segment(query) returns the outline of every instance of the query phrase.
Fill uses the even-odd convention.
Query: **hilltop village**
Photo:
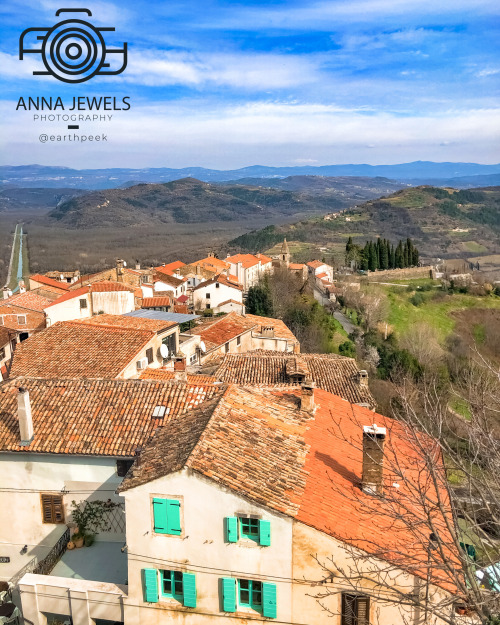
[[[115,266],[92,275],[63,270],[31,275],[14,293],[6,287],[0,305],[0,498],[0,607],[11,606],[6,622],[58,625],[212,624],[222,622],[357,625],[480,623],[466,601],[467,591],[454,577],[474,550],[474,541],[456,534],[443,465],[422,459],[433,456],[431,441],[411,434],[404,423],[378,412],[366,369],[360,368],[352,354],[303,352],[299,339],[282,319],[247,311],[249,294],[267,276],[289,276],[327,311],[346,291],[359,292],[359,279],[347,270],[342,277],[324,260],[293,263],[286,239],[275,257],[260,253],[174,262],[146,268],[117,260]],[[420,266],[414,252],[413,278],[436,277],[435,268]],[[392,269],[396,278],[410,275],[403,269]],[[430,549],[437,535],[441,549]]]

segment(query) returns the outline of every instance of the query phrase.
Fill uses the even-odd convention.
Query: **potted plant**
[[[96,534],[100,531],[109,531],[110,529],[107,513],[112,509],[120,505],[109,500],[105,501],[99,500],[77,502],[72,500],[72,518],[79,531],[72,535],[72,540],[75,544],[75,547],[90,546],[93,544]]]

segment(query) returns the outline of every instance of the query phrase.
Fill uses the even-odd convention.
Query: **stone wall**
[[[368,276],[368,280],[377,282],[386,281],[407,279],[426,278],[434,277],[434,271],[432,267],[427,266],[425,267],[416,267],[400,269],[396,269],[372,272],[369,272]]]

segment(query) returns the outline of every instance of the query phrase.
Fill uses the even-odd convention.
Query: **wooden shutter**
[[[277,600],[276,585],[271,583],[264,582],[262,585],[262,599],[263,615],[264,617],[275,618],[277,617]]]
[[[196,608],[196,600],[197,596],[196,591],[196,579],[195,574],[189,573],[183,573],[183,605],[186,607]]]
[[[357,620],[356,625],[369,625],[369,597],[363,596],[359,596],[356,603],[357,613]]]
[[[148,364],[151,364],[153,361],[153,348],[150,348],[146,350],[146,355],[148,362]]]
[[[158,584],[157,569],[142,569],[143,585],[143,594],[145,602],[150,602],[154,603],[158,602]]]
[[[42,512],[42,517],[43,523],[50,523],[59,524],[64,522],[64,514],[62,497],[58,495],[41,494]]]
[[[223,607],[223,611],[228,612],[236,612],[236,580],[232,578],[222,578]]]
[[[168,533],[167,528],[167,500],[165,499],[154,498],[153,501],[154,528],[155,532],[164,534]]]
[[[271,526],[270,521],[264,520],[259,520],[259,541],[260,545],[265,546],[271,546]]]
[[[356,599],[354,595],[342,594],[342,604],[341,625],[356,625],[355,619],[356,611],[355,613],[356,605],[355,607]]]
[[[226,529],[226,541],[230,543],[236,543],[238,540],[238,521],[237,517],[225,517]]]
[[[166,500],[167,508],[167,534],[179,535],[181,534],[180,513],[180,502],[177,500]]]

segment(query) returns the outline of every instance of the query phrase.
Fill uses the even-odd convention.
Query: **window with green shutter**
[[[265,546],[271,546],[271,526],[270,521],[264,520],[259,520],[259,541],[260,545]]]
[[[158,602],[158,584],[157,569],[142,569],[143,592],[144,602],[151,602],[155,603]]]
[[[195,608],[197,604],[196,582],[196,578],[195,574],[189,573],[183,573],[183,602],[185,607]]]
[[[271,618],[277,618],[277,596],[276,585],[265,581],[262,585],[262,612],[263,616]]]
[[[252,540],[259,542],[259,519],[255,519],[248,517],[239,517],[239,523],[240,537]]]
[[[236,580],[232,578],[222,578],[223,612],[236,612]]]
[[[262,583],[259,581],[244,579],[238,579],[238,605],[242,607],[249,607],[258,612],[262,612]]]
[[[232,543],[236,543],[238,540],[238,521],[237,517],[225,517],[225,528],[226,542]]]
[[[196,607],[196,578],[194,574],[171,570],[160,570],[161,588],[161,596],[165,598],[174,599],[181,603],[186,607]]]
[[[159,498],[153,498],[154,531],[155,533],[172,535],[181,535],[180,512],[180,503],[178,500]]]
[[[270,521],[240,515],[236,517],[225,517],[225,530],[226,542],[235,543],[240,539],[244,539],[253,541],[263,546],[271,546],[271,526]]]

